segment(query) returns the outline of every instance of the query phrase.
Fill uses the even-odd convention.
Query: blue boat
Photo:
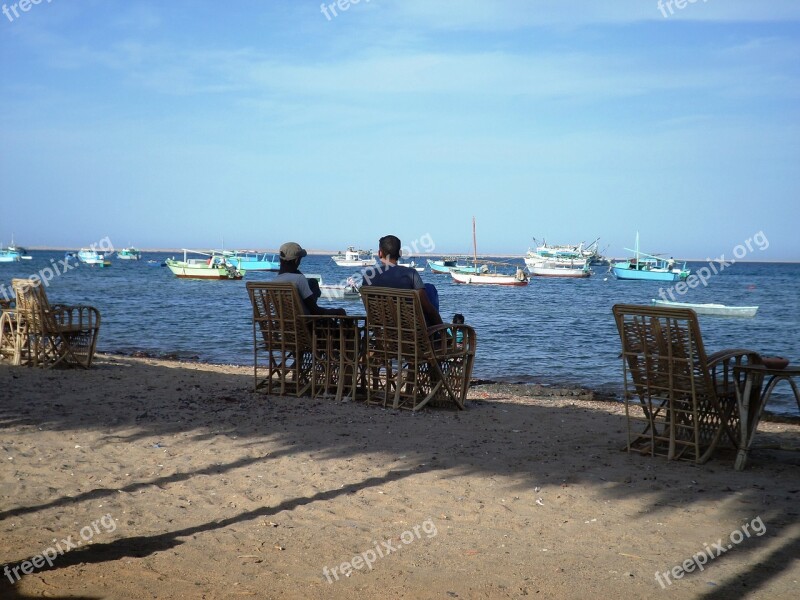
[[[623,262],[614,263],[610,266],[610,270],[614,277],[620,280],[635,280],[669,282],[684,280],[690,275],[690,270],[686,268],[686,263],[678,267],[673,259],[667,260],[661,257],[644,253],[639,251],[639,235],[637,231],[635,250],[625,249],[634,253],[634,258]]]
[[[275,254],[270,255],[266,253],[260,255],[254,252],[232,251],[223,251],[226,262],[242,272],[251,271],[279,271],[280,263]]]
[[[457,259],[453,257],[445,257],[440,260],[428,260],[428,265],[433,273],[444,274],[449,274],[452,270],[461,273],[469,273],[474,274],[486,272],[489,269],[484,265],[473,265],[458,263]]]

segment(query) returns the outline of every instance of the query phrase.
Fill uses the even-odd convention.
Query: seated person
[[[280,263],[279,272],[274,281],[279,282],[290,282],[296,287],[302,300],[306,314],[315,315],[321,315],[342,316],[346,315],[346,310],[339,308],[326,309],[318,306],[317,301],[320,295],[313,290],[310,286],[316,284],[316,291],[319,292],[319,287],[317,282],[310,284],[308,279],[299,271],[299,266],[302,259],[308,252],[295,242],[286,242],[280,248]]]
[[[380,238],[378,253],[381,262],[380,266],[365,269],[363,285],[370,286],[418,290],[421,303],[427,326],[431,327],[443,323],[438,308],[438,292],[433,285],[423,283],[418,272],[413,268],[397,265],[398,260],[401,254],[401,241],[395,235],[388,235]]]

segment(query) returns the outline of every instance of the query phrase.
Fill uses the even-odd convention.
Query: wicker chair
[[[628,451],[704,463],[710,458],[720,442],[729,442],[734,446],[738,444],[740,422],[736,399],[736,386],[742,386],[742,376],[734,376],[735,365],[761,362],[758,353],[743,349],[725,350],[706,356],[696,313],[690,309],[632,305],[614,305],[613,312],[621,339],[626,414],[628,422]],[[753,388],[753,399],[760,397],[760,380]],[[750,407],[758,407],[757,399]]]
[[[62,364],[77,365],[88,369],[91,365],[94,354],[101,321],[100,313],[96,308],[89,306],[50,305],[42,281],[30,279],[12,279],[12,287],[16,296],[16,328],[17,342],[16,361],[18,365],[24,360],[35,366],[40,365],[48,368]]]
[[[303,396],[311,391],[314,368],[312,330],[310,322],[302,309],[302,301],[295,286],[291,283],[273,282],[247,282],[246,287],[251,301],[253,312],[254,376],[254,390],[265,388],[268,394]],[[259,349],[267,353],[266,365],[259,365]],[[259,381],[259,366],[267,372]]]
[[[12,309],[10,303],[2,307],[0,314],[0,359],[9,360],[12,364],[17,365],[21,364],[22,340],[18,333],[18,323],[16,311]]]
[[[417,411],[429,403],[437,405],[456,405],[460,410],[464,407],[474,361],[476,346],[476,333],[470,326],[449,324],[426,328],[418,291],[365,286],[360,290],[367,314],[367,336],[366,367],[369,384],[367,388],[367,402]]]

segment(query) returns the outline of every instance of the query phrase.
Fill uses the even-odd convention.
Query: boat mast
[[[472,219],[473,231],[473,266],[476,267],[477,265],[477,255],[476,232],[476,226],[475,219],[474,215]]]

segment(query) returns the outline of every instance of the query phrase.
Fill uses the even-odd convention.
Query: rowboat
[[[111,261],[106,257],[104,253],[97,252],[94,248],[81,248],[77,254],[77,258],[84,263],[92,266],[107,267],[111,265]]]
[[[517,267],[515,274],[496,273],[497,266],[506,264],[504,263],[493,263],[485,262],[479,266],[477,260],[476,226],[474,216],[473,218],[473,264],[472,271],[465,271],[453,269],[449,271],[451,278],[457,283],[468,284],[491,285],[520,286],[524,286],[528,285],[528,279],[526,274],[521,268]],[[490,263],[494,267],[494,272],[489,269]],[[475,272],[480,268],[480,272]]]
[[[327,284],[323,283],[321,275],[315,274],[305,275],[310,279],[317,279],[321,293],[321,298],[328,300],[360,300],[360,289],[354,278],[350,277],[344,282],[339,284]]]
[[[424,272],[425,268],[423,264],[423,266],[417,266],[415,261],[413,260],[408,261],[410,262],[404,262],[398,261],[397,265],[415,269],[416,271],[420,272]]]
[[[336,255],[331,256],[332,260],[340,267],[360,267],[374,265],[375,263],[375,259],[371,250],[357,250],[351,245],[346,251],[337,253]]]
[[[690,276],[690,270],[686,268],[685,262],[681,267],[676,267],[674,259],[665,260],[661,257],[644,253],[639,251],[639,235],[637,231],[635,249],[625,249],[634,253],[634,258],[623,262],[613,263],[609,270],[618,280],[664,281],[669,282],[683,280]]]
[[[273,253],[271,256],[266,253],[261,254],[251,251],[223,251],[222,253],[225,257],[228,263],[232,265],[240,271],[279,271],[280,267],[280,262]]]
[[[244,277],[241,272],[227,262],[225,257],[218,253],[210,253],[183,249],[184,257],[182,261],[171,258],[166,259],[165,264],[178,278],[219,280],[240,280]],[[208,258],[188,258],[187,254],[190,253],[202,255]]]
[[[665,307],[686,308],[692,309],[698,314],[704,315],[751,318],[755,316],[759,307],[757,306],[731,306],[713,303],[691,303],[667,301],[663,300],[652,299],[652,305]]]
[[[121,260],[135,260],[137,261],[141,259],[141,251],[133,247],[129,247],[121,249],[117,253],[117,258]]]

